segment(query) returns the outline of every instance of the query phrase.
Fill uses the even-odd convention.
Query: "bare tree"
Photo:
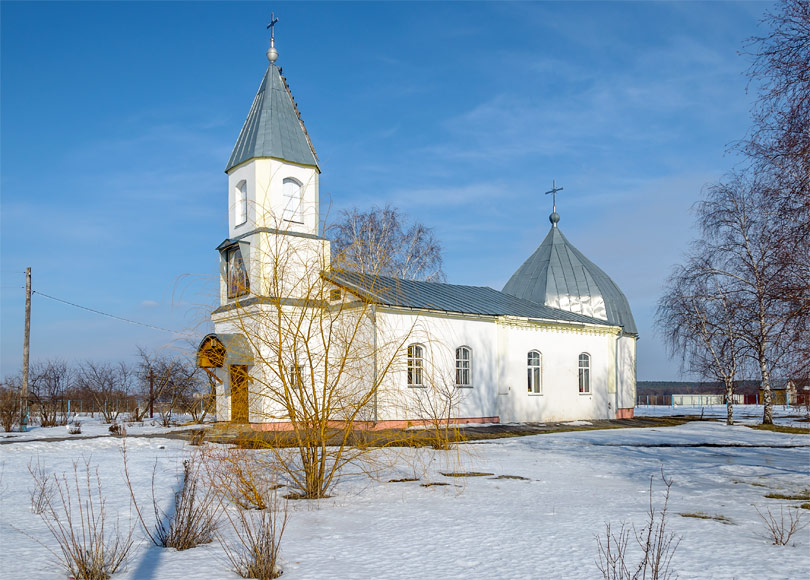
[[[230,384],[230,414],[232,421],[277,423],[283,427],[254,443],[269,450],[281,479],[301,498],[320,498],[327,495],[346,465],[370,457],[369,447],[353,433],[359,423],[374,420],[380,387],[391,373],[408,338],[409,332],[386,333],[376,318],[373,296],[383,289],[376,286],[380,279],[369,275],[361,293],[348,293],[333,281],[340,273],[335,264],[328,264],[328,252],[301,244],[320,244],[282,235],[267,235],[262,242],[251,246],[250,258],[257,266],[251,270],[250,289],[254,296],[236,297],[216,322],[220,331],[242,335],[249,346],[253,364],[230,365],[222,379]],[[212,359],[222,358],[222,354],[212,352],[201,356]]]
[[[766,201],[785,218],[782,227],[790,242],[783,245],[777,257],[784,265],[781,291],[786,298],[805,305],[804,309],[791,322],[795,347],[788,362],[791,377],[807,377],[810,371],[810,307],[806,306],[810,301],[810,41],[810,4],[803,0],[782,0],[766,13],[762,24],[768,29],[764,35],[750,38],[745,46],[745,52],[754,59],[748,72],[751,83],[756,88],[757,98],[753,112],[754,125],[750,134],[740,147],[748,156],[758,175],[767,175],[771,186],[764,191]]]
[[[30,373],[30,385],[29,392],[35,403],[39,413],[40,425],[44,427],[66,424],[67,419],[64,399],[68,392],[74,387],[76,378],[75,370],[63,360],[50,360],[33,364]]]
[[[764,410],[763,423],[772,424],[772,397],[770,383],[771,372],[776,368],[781,368],[784,375],[784,366],[796,344],[795,322],[807,313],[810,301],[794,299],[784,292],[787,266],[779,257],[784,251],[785,246],[793,247],[796,241],[783,226],[785,216],[770,211],[763,197],[769,183],[756,175],[732,174],[729,179],[709,188],[707,198],[698,205],[699,220],[705,243],[702,252],[707,258],[707,273],[718,279],[727,297],[733,302],[738,336],[746,345],[745,353],[757,364],[762,385]]]
[[[405,279],[441,282],[446,279],[442,269],[442,257],[441,246],[431,229],[418,222],[409,222],[407,217],[398,209],[387,205],[382,208],[376,206],[364,212],[356,208],[342,212],[342,219],[325,231],[332,242],[333,261],[338,269]]]
[[[743,350],[745,345],[739,333],[737,305],[733,297],[724,286],[724,280],[713,272],[714,269],[706,256],[696,253],[689,260],[687,266],[677,266],[667,282],[664,296],[658,301],[657,322],[667,340],[671,354],[681,358],[682,367],[703,377],[719,380],[723,383],[727,405],[727,425],[733,424],[733,411],[735,384],[743,362]],[[696,249],[704,245],[698,241]]]
[[[782,209],[794,209],[810,211],[810,195],[807,190],[810,179],[810,41],[810,4],[804,0],[781,0],[774,9],[766,13],[762,23],[769,28],[765,35],[749,38],[744,50],[754,58],[749,74],[752,83],[757,83],[757,99],[754,111],[754,126],[750,136],[743,144],[746,152],[753,159],[767,164],[779,178],[780,187],[770,193],[784,201]],[[790,183],[797,187],[783,187]]]
[[[123,362],[117,364],[103,363],[98,363],[91,361],[86,361],[80,365],[77,375],[77,385],[82,392],[92,400],[107,423],[111,423],[117,420],[121,412],[120,401],[127,398],[132,390],[134,379],[134,374],[131,368]]]
[[[0,424],[6,432],[12,431],[15,425],[19,422],[20,416],[20,389],[11,382],[7,381],[0,385]]]
[[[135,411],[139,418],[148,412],[151,416],[155,403],[159,403],[158,411],[164,423],[168,423],[172,414],[177,411],[197,413],[195,395],[203,390],[202,371],[186,359],[149,352],[143,348],[139,348],[140,363],[137,371],[140,393],[144,401],[143,407]]]

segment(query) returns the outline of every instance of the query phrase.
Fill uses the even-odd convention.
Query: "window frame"
[[[234,192],[235,197],[234,202],[235,211],[234,216],[234,227],[238,227],[245,224],[247,221],[247,180],[241,180],[236,186]]]
[[[473,370],[473,352],[472,348],[466,345],[461,345],[455,349],[455,386],[459,388],[473,388],[472,374]],[[468,353],[466,359],[459,357],[464,352]],[[463,379],[466,372],[466,381]]]
[[[533,349],[527,352],[527,377],[528,395],[543,395],[542,382],[542,354],[538,349]],[[537,355],[537,360],[536,364],[533,364],[532,355]]]
[[[413,343],[407,346],[407,374],[406,383],[409,388],[419,388],[424,387],[424,346],[419,343]]]
[[[591,393],[590,383],[591,365],[591,356],[588,352],[579,353],[578,362],[578,387],[580,395],[590,395]]]
[[[284,202],[284,206],[282,214],[283,221],[296,224],[304,224],[303,212],[302,211],[304,191],[304,186],[299,180],[293,177],[285,177],[282,182],[282,195]],[[297,187],[296,191],[297,195],[292,195],[287,192],[287,184],[295,184]]]

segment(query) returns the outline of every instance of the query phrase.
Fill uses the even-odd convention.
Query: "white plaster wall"
[[[636,338],[631,336],[623,336],[619,341],[618,361],[619,393],[618,408],[631,408],[635,407],[636,393]]]
[[[558,421],[584,419],[614,418],[616,409],[615,334],[601,330],[594,332],[577,327],[564,328],[560,325],[527,324],[513,325],[498,324],[495,318],[481,318],[389,312],[379,315],[380,331],[402,336],[410,331],[412,337],[406,342],[423,344],[434,375],[453,380],[455,371],[455,348],[463,345],[471,347],[473,352],[473,387],[465,390],[456,414],[459,417],[500,416],[500,421]],[[395,403],[408,398],[406,350],[403,346],[399,362],[385,383],[385,405],[379,411],[381,420],[414,418],[402,416],[405,405]],[[527,386],[527,355],[530,350],[539,350],[542,357],[541,376],[542,394],[529,394]],[[583,395],[578,393],[578,357],[583,351],[591,355],[591,388],[589,394]]]
[[[421,396],[418,387],[407,387],[407,344],[419,343],[423,345],[425,353],[425,382],[434,384],[438,388],[453,384],[455,380],[455,349],[459,346],[466,346],[472,349],[472,387],[459,389],[460,394],[455,416],[464,417],[497,416],[498,365],[495,350],[497,328],[491,319],[446,316],[429,314],[398,313],[382,310],[377,313],[379,342],[388,345],[396,343],[402,344],[391,372],[382,384],[378,412],[379,420],[415,419],[417,411],[413,398]],[[387,353],[385,358],[390,360],[391,354]],[[401,338],[408,336],[404,343]]]
[[[233,238],[260,227],[317,235],[319,228],[319,173],[314,167],[297,165],[271,158],[261,158],[251,160],[231,170],[228,175],[229,238]],[[288,177],[296,179],[303,184],[302,224],[282,220],[284,207],[283,180]],[[237,186],[242,180],[246,181],[248,202],[247,221],[241,225],[235,225],[235,200]]]

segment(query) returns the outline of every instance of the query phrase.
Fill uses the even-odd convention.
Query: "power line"
[[[189,333],[176,331],[153,325],[121,317],[107,313],[71,302],[66,300],[51,296],[40,291],[33,291],[32,294],[37,294],[44,297],[81,309],[114,319],[132,324],[166,332],[177,335],[187,336],[191,336]]]

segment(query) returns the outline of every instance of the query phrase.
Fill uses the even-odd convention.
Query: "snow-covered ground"
[[[657,417],[679,415],[687,415],[708,418],[712,418],[725,421],[727,416],[726,405],[687,406],[668,406],[664,405],[650,406],[639,405],[635,409],[635,416],[642,416]],[[777,405],[772,407],[774,422],[779,425],[783,425],[810,428],[810,414],[804,409],[798,409],[782,405]],[[733,409],[734,421],[742,424],[751,425],[762,423],[763,407],[759,405],[735,405]]]
[[[810,435],[781,434],[714,422],[695,422],[676,427],[569,432],[469,443],[456,452],[417,450],[386,450],[394,463],[375,479],[348,473],[328,500],[291,502],[291,516],[282,546],[284,579],[410,579],[452,578],[475,579],[598,579],[596,536],[604,531],[605,522],[644,524],[650,477],[654,479],[654,502],[660,507],[663,494],[660,470],[673,479],[669,528],[683,538],[672,562],[681,579],[796,579],[810,577],[810,527],[795,536],[795,546],[773,546],[765,536],[766,529],[756,511],[789,509],[810,523],[810,510],[793,510],[801,502],[766,498],[768,492],[797,493],[810,488]],[[34,579],[66,578],[46,549],[30,537],[56,548],[41,519],[30,511],[28,463],[38,461],[51,472],[70,471],[75,459],[97,465],[110,510],[118,513],[124,526],[133,520],[122,472],[121,439],[103,438],[61,441],[35,439],[0,445],[0,577]],[[182,552],[151,547],[137,529],[138,550],[116,579],[236,579],[218,542]],[[175,439],[127,437],[127,454],[136,489],[143,502],[148,498],[154,466],[158,493],[168,500],[176,487],[182,459],[194,449]],[[494,476],[455,478],[439,474],[446,471],[490,471]],[[681,517],[682,512],[725,517],[727,521]],[[417,476],[419,482],[386,483],[391,479]],[[451,485],[422,487],[427,482],[443,482]],[[503,474],[527,479],[495,479]]]
[[[0,443],[7,441],[26,441],[46,439],[70,439],[89,438],[114,435],[110,430],[110,425],[104,422],[100,414],[91,415],[87,414],[72,414],[70,423],[78,422],[81,427],[81,432],[76,434],[69,434],[68,425],[51,427],[40,427],[36,424],[29,426],[26,432],[13,431],[9,432],[0,431]],[[124,426],[128,435],[135,435],[158,434],[200,426],[191,424],[189,416],[179,416],[177,421],[172,421],[173,427],[163,427],[160,418],[156,415],[153,419],[149,419],[139,422],[126,421],[124,415],[117,423]],[[210,426],[212,423],[206,423],[201,426]]]

